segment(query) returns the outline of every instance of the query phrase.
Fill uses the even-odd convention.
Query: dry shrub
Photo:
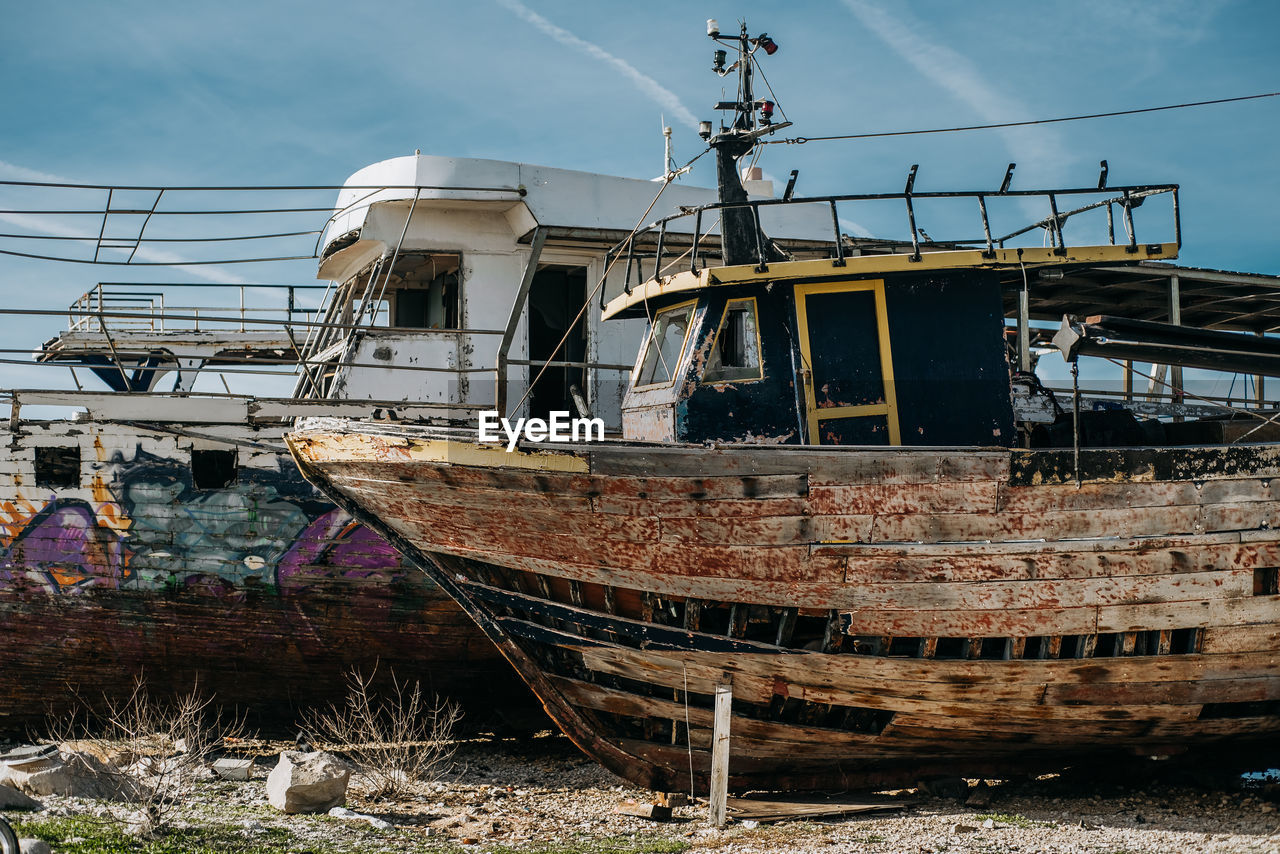
[[[369,798],[379,799],[412,793],[419,785],[435,782],[449,769],[455,750],[453,731],[462,714],[457,705],[424,696],[419,682],[402,683],[392,674],[390,691],[376,692],[373,687],[376,666],[367,676],[354,669],[347,675],[348,693],[342,706],[332,705],[304,716],[304,723],[317,739],[346,756],[359,770],[359,786]]]
[[[51,728],[50,735],[64,753],[71,751],[92,757],[83,761],[115,795],[122,808],[108,811],[108,819],[132,825],[136,832],[149,834],[164,828],[182,799],[189,795],[197,781],[210,777],[210,763],[225,741],[245,737],[244,718],[226,715],[196,688],[167,700],[157,700],[150,695],[143,677],[138,676],[130,696],[122,701],[106,699],[94,712],[82,699],[78,712]]]

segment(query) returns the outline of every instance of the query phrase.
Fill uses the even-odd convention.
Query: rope
[[[1020,127],[1113,117],[1246,101],[1280,96],[1280,91],[1252,95],[1135,109],[1043,119],[976,125],[902,131],[878,132],[812,137],[801,137],[762,141],[762,144],[803,144],[813,141],[823,141],[878,138]]]

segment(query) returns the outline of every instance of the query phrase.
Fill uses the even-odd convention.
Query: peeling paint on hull
[[[1010,774],[1125,756],[1181,756],[1220,762],[1273,756],[1280,743],[1280,447],[1144,450],[1145,462],[1106,465],[1113,452],[1084,451],[1085,485],[1062,485],[1054,452],[916,449],[693,447],[622,443],[560,452],[579,462],[536,470],[458,462],[420,453],[413,429],[401,429],[394,459],[372,452],[385,438],[319,429],[290,435],[291,445],[309,479],[408,553],[433,566],[435,580],[475,616],[573,740],[616,773],[656,789],[687,785],[691,749],[697,786],[707,786],[711,686],[727,672],[735,683],[731,783],[735,788],[832,788],[909,783],[924,773]]]

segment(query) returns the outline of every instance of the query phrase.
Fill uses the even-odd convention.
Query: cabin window
[[[755,298],[729,300],[709,358],[703,381],[709,383],[762,379],[760,349]]]
[[[460,325],[460,255],[451,253],[409,253],[398,258],[389,279],[389,293],[392,298],[391,325],[395,327],[419,329],[457,329]]]
[[[197,489],[219,489],[228,487],[235,483],[237,478],[237,459],[235,450],[209,449],[211,450],[193,449],[191,456],[192,485]]]
[[[72,488],[80,486],[80,447],[76,445],[63,447],[35,447],[35,479],[37,487],[62,488]]]
[[[673,381],[689,331],[695,303],[690,302],[658,312],[653,321],[635,384],[637,387],[669,384]]]

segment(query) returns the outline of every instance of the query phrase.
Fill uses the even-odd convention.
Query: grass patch
[[[35,837],[45,841],[61,854],[220,854],[233,850],[239,854],[272,854],[299,850],[291,834],[279,828],[264,828],[251,834],[238,827],[221,825],[192,828],[172,829],[155,838],[143,839],[125,833],[118,825],[101,820],[82,817],[70,817],[15,822],[12,827],[20,837]]]

